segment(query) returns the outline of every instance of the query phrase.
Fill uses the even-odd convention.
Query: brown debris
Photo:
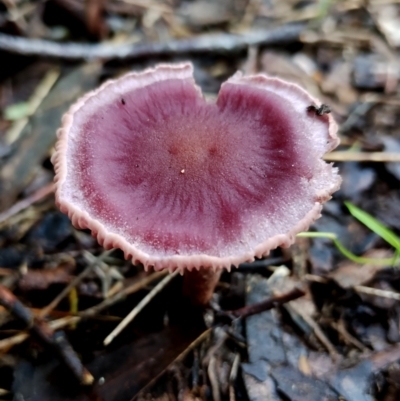
[[[350,288],[359,285],[363,284],[371,280],[375,275],[378,272],[385,268],[385,266],[379,266],[371,264],[369,266],[368,264],[360,265],[350,261],[342,262],[335,271],[331,272],[328,276],[334,280],[343,288]],[[374,250],[365,255],[366,257],[373,258],[389,258],[393,256],[391,253],[386,250]]]
[[[75,266],[68,263],[65,263],[53,269],[27,270],[29,271],[22,276],[18,283],[19,288],[23,291],[39,290],[43,290],[47,288],[53,284],[66,284],[70,282],[72,278],[71,274],[75,268]]]
[[[7,310],[23,322],[31,333],[43,343],[56,351],[57,354],[79,381],[82,385],[90,385],[93,383],[94,379],[88,370],[84,367],[65,337],[64,333],[60,332],[56,332],[48,326],[48,325],[44,320],[37,318],[5,287],[0,284],[0,305],[4,306]]]
[[[85,8],[86,20],[89,33],[95,37],[100,39],[105,37],[107,34],[107,27],[104,21],[103,15],[105,11],[105,7],[107,0],[86,0]]]

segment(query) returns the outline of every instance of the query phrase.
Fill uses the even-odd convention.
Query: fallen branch
[[[286,303],[292,301],[305,295],[305,292],[301,289],[296,287],[292,290],[284,294],[274,296],[266,300],[256,304],[246,306],[242,308],[227,312],[228,314],[237,318],[243,318],[269,310],[275,307]]]
[[[242,34],[235,34],[225,33],[200,35],[190,39],[172,40],[163,42],[151,43],[122,44],[108,43],[91,44],[87,43],[60,43],[47,40],[27,38],[8,35],[0,33],[0,50],[27,56],[52,57],[71,60],[120,59],[134,58],[146,56],[157,56],[169,54],[177,54],[207,52],[217,53],[237,51],[252,46],[277,44],[297,41],[304,28],[304,24],[288,24],[276,28],[248,31]]]

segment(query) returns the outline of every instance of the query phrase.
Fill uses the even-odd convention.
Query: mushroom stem
[[[200,307],[203,307],[207,305],[211,299],[212,295],[221,275],[222,270],[213,271],[212,269],[202,268],[198,270],[187,271],[184,273],[183,288],[183,294],[185,298],[189,300],[192,305]]]

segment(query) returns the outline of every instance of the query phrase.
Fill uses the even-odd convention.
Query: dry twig
[[[76,287],[92,270],[96,265],[96,264],[101,262],[104,258],[110,254],[114,250],[108,250],[110,251],[105,251],[98,257],[96,259],[93,263],[89,264],[84,271],[73,280],[72,280],[70,284],[64,288],[64,289],[50,304],[43,308],[40,314],[41,317],[44,317],[57,306],[62,299],[68,295],[72,288]]]
[[[20,119],[14,122],[13,124],[6,133],[4,137],[4,142],[7,144],[11,144],[15,142],[20,136],[23,130],[28,123],[30,117],[35,113],[58,79],[60,75],[60,72],[58,68],[53,68],[47,72],[42,80],[36,88],[34,92],[28,101],[28,111],[27,115]]]
[[[300,34],[304,28],[304,24],[288,24],[276,28],[261,30],[252,30],[239,35],[226,33],[200,35],[190,39],[174,40],[158,43],[124,44],[119,45],[112,43],[89,44],[73,43],[59,43],[46,40],[17,37],[0,33],[0,49],[10,52],[28,56],[52,57],[72,60],[121,59],[134,58],[146,56],[159,56],[169,54],[177,54],[207,52],[219,53],[243,50],[250,46],[267,45],[291,42],[298,40]]]
[[[99,304],[78,313],[78,316],[66,316],[62,318],[51,321],[47,324],[54,330],[58,330],[69,325],[73,325],[79,322],[80,320],[93,317],[108,307],[124,299],[128,295],[138,291],[167,274],[167,272],[157,272],[139,281],[124,289],[119,293],[105,300]],[[2,340],[0,340],[0,350],[8,349],[15,345],[19,344],[26,340],[29,336],[27,333],[20,333],[16,335]]]
[[[6,287],[0,285],[0,305],[4,306],[10,313],[25,323],[30,332],[43,343],[55,350],[58,356],[80,382],[84,385],[91,385],[95,380],[88,370],[84,367],[62,332],[56,332],[43,320],[34,316],[29,309],[24,306]]]
[[[188,354],[190,352],[197,347],[204,341],[209,337],[212,332],[213,329],[209,328],[202,333],[181,353],[171,362],[169,366],[172,366],[183,360]],[[137,393],[135,397],[140,400],[140,395],[145,393],[148,389],[152,387],[152,385],[156,382],[159,377],[159,376],[160,375],[156,376],[151,380]]]
[[[216,370],[217,370],[216,363],[216,358],[213,354],[210,358],[209,365],[208,363],[207,373],[210,381],[212,393],[212,397],[214,401],[221,401],[220,389],[218,377]]]
[[[312,330],[314,334],[322,344],[327,350],[333,359],[336,360],[338,356],[338,354],[335,348],[329,339],[325,334],[318,323],[308,314],[303,311],[302,308],[295,304],[291,304],[286,306],[290,313],[290,309],[302,318]]]
[[[274,296],[266,300],[256,304],[251,305],[235,310],[227,312],[229,314],[235,317],[239,318],[243,318],[266,311],[283,304],[304,296],[305,292],[297,287],[292,290],[284,294]]]
[[[177,271],[171,274],[166,277],[155,286],[141,301],[121,322],[105,339],[103,343],[106,346],[110,344],[121,332],[140,312],[172,279],[176,277],[180,273]]]
[[[119,292],[112,296],[106,299],[100,303],[90,308],[79,313],[79,315],[83,318],[91,317],[96,315],[106,308],[124,299],[128,295],[136,292],[146,287],[146,286],[168,274],[166,271],[160,271],[152,274],[142,279],[123,289]]]
[[[240,363],[240,354],[236,352],[235,356],[231,369],[229,377],[229,401],[236,401],[236,398],[234,384],[236,380],[239,367]]]
[[[396,152],[365,152],[343,151],[335,151],[325,155],[324,160],[328,161],[339,162],[353,161],[364,162],[400,162],[400,153]]]
[[[363,293],[365,294],[372,295],[395,300],[400,301],[400,294],[392,291],[390,291],[374,288],[363,286],[357,285],[359,286],[354,286],[354,290],[359,293]]]
[[[173,13],[173,9],[167,5],[152,1],[148,0],[122,0],[122,2],[138,7],[145,9],[151,9],[159,11],[163,13]]]
[[[334,321],[330,322],[331,327],[333,327],[343,338],[347,343],[351,344],[357,348],[362,352],[367,352],[370,350],[364,344],[348,332],[348,331],[343,320],[341,318],[338,322],[334,322]]]
[[[31,195],[24,199],[16,203],[11,207],[7,210],[1,213],[0,214],[0,225],[6,221],[13,216],[25,209],[26,209],[33,204],[45,198],[54,192],[54,185],[55,184],[51,183],[39,189]]]

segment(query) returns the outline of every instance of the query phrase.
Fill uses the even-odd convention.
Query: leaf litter
[[[331,400],[363,401],[399,399],[400,345],[400,275],[398,270],[400,243],[400,184],[398,171],[400,135],[398,87],[400,5],[395,1],[296,1],[138,1],[118,0],[77,2],[64,0],[0,2],[0,192],[0,387],[0,400],[155,400],[159,401],[236,400],[312,401]],[[242,266],[223,275],[209,309],[195,314],[188,312],[179,296],[180,277],[175,278],[157,294],[106,349],[103,339],[163,280],[164,274],[148,272],[123,260],[120,251],[104,253],[87,232],[77,232],[55,209],[51,185],[52,167],[49,161],[62,113],[81,95],[106,80],[130,70],[140,70],[159,62],[189,60],[194,64],[197,83],[213,98],[221,82],[240,68],[248,73],[264,72],[299,83],[329,105],[340,126],[342,147],[325,157],[338,164],[345,183],[342,188],[325,207],[322,218],[289,249],[274,251],[269,258]],[[83,372],[89,372],[95,383],[82,386]]]

